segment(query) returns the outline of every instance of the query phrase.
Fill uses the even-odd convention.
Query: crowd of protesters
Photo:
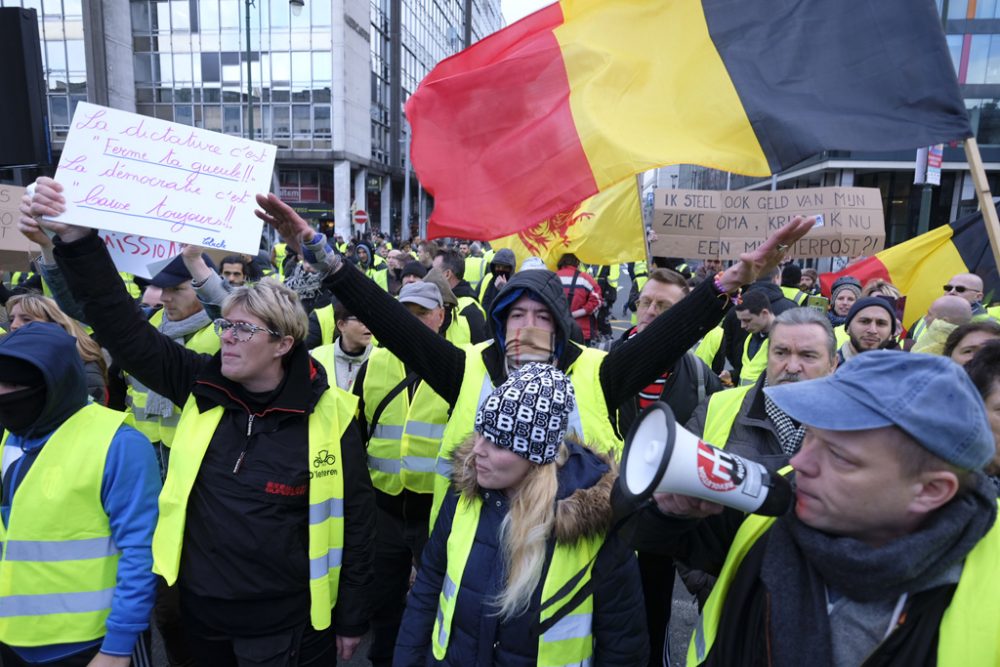
[[[42,178],[22,203],[21,232],[43,249],[32,271],[13,275],[0,292],[9,333],[0,339],[0,520],[0,665],[150,665],[150,626],[158,628],[170,666],[330,665],[353,657],[366,634],[372,665],[666,665],[675,573],[698,600],[701,613],[687,656],[690,665],[1000,665],[1000,596],[991,592],[1000,555],[995,517],[1000,475],[1000,327],[977,274],[945,275],[926,315],[904,322],[904,295],[890,283],[843,276],[822,296],[817,273],[789,260],[786,252],[814,223],[798,217],[738,261],[661,259],[590,268],[568,253],[554,267],[478,241],[400,241],[380,233],[349,240],[310,225],[275,195],[257,196],[258,215],[283,241],[256,256],[230,255],[216,261],[191,245],[149,281],[119,273],[95,231],[51,220],[65,207],[61,185]],[[613,521],[613,497],[624,438],[645,408],[658,401],[702,440],[753,460],[795,483],[795,505],[777,519],[751,515],[679,494],[661,494],[621,524]],[[610,324],[616,316],[633,322],[616,336]],[[617,300],[626,277],[632,290]]]

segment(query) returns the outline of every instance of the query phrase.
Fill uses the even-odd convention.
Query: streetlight
[[[254,136],[253,104],[252,97],[252,64],[251,33],[251,7],[255,6],[254,0],[245,0],[246,30],[246,47],[247,81],[248,137],[252,140]],[[294,16],[300,16],[305,5],[304,0],[289,0],[291,11]]]

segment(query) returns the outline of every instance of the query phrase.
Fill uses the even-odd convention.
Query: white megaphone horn
[[[696,497],[747,512],[771,516],[781,516],[790,508],[793,496],[791,485],[782,475],[769,472],[763,465],[710,445],[677,424],[670,408],[664,402],[655,402],[643,411],[630,429],[625,441],[617,486],[626,504],[636,509],[656,493],[673,493]]]

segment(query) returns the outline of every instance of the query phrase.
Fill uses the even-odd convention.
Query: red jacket
[[[592,334],[591,325],[591,316],[601,305],[603,301],[601,290],[596,281],[587,272],[582,272],[571,266],[567,266],[558,271],[571,313],[580,309],[586,311],[584,316],[575,318],[581,329],[585,340],[589,342]]]

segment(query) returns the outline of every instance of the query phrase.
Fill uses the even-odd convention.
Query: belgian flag
[[[496,238],[530,227],[635,174],[666,164],[691,163],[748,175],[767,176],[825,150],[900,150],[950,141],[972,136],[934,0],[563,0],[529,16],[436,65],[405,104],[412,131],[411,154],[419,179],[435,200],[429,237]]]
[[[842,275],[852,275],[864,285],[869,281],[878,278],[891,282],[907,297],[903,325],[908,327],[925,314],[933,301],[943,295],[943,287],[952,276],[961,273],[975,273],[983,279],[985,300],[1000,295],[1000,280],[981,211],[942,226],[855,263],[836,273],[821,274],[820,278],[822,292],[828,296],[833,282]]]

